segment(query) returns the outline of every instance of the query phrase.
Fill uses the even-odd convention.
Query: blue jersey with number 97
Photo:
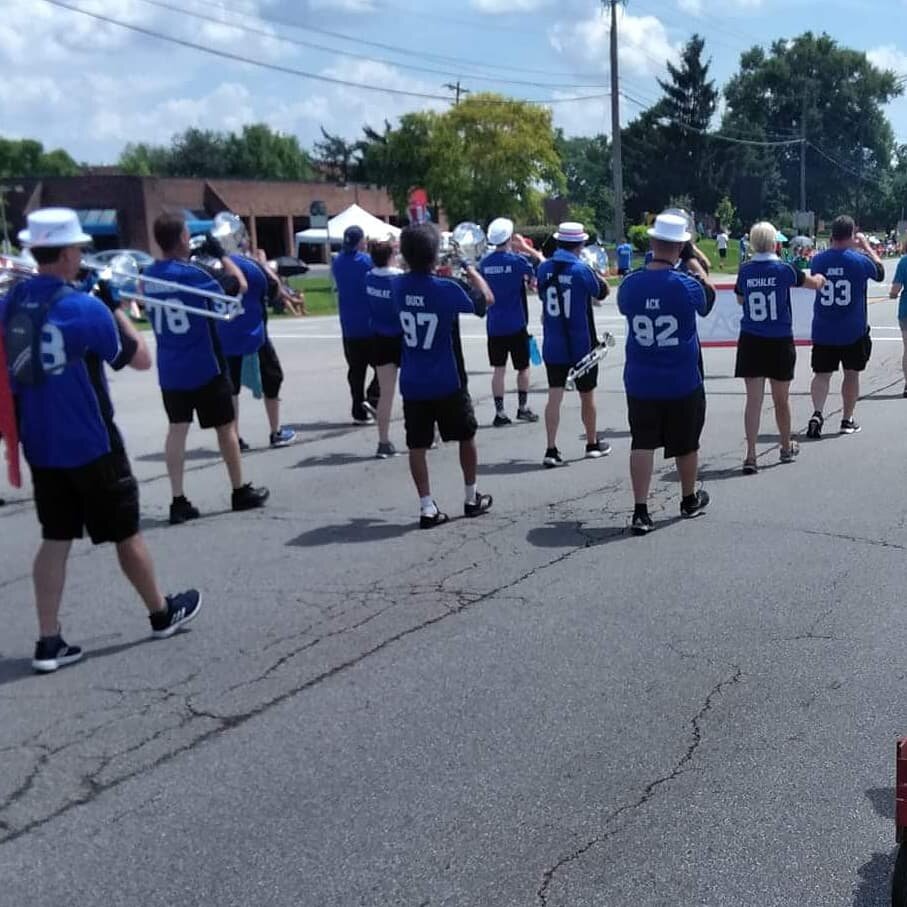
[[[156,337],[159,383],[162,390],[194,390],[207,384],[223,371],[222,353],[212,319],[196,315],[164,306],[149,307],[147,314]],[[177,260],[162,260],[156,262],[143,272],[144,276],[157,278],[216,293],[222,294],[222,289],[206,271],[194,264]],[[209,305],[208,300],[200,295],[171,288],[167,289],[140,282],[142,294],[164,301],[171,299],[184,306],[207,310]]]
[[[693,393],[703,382],[699,363],[700,351],[696,320],[696,314],[705,315],[707,310],[706,292],[698,281],[674,269],[646,269],[631,272],[619,287],[618,308],[628,321],[624,382],[627,395],[645,399],[677,399]]]
[[[869,279],[884,280],[884,271],[880,274],[877,265],[870,258],[851,249],[830,249],[814,256],[810,264],[812,274],[823,274],[826,278],[826,285],[816,292],[812,330],[813,343],[836,346],[847,346],[861,339],[868,332],[867,284]]]
[[[454,345],[454,327],[460,312],[475,313],[474,303],[462,285],[452,279],[428,274],[408,273],[393,279],[394,303],[399,316],[403,337],[400,383],[401,396],[406,400],[433,400],[450,396],[463,386]]]

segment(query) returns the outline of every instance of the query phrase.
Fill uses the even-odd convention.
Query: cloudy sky
[[[446,106],[444,84],[460,80],[465,88],[495,90],[534,100],[554,100],[555,122],[572,135],[609,131],[608,82],[608,24],[598,0],[462,0],[457,4],[405,0],[56,0],[64,5],[133,24],[147,33],[130,31],[43,0],[0,0],[0,135],[37,138],[50,147],[64,146],[77,160],[112,163],[129,140],[162,143],[189,126],[227,130],[258,120],[296,136],[308,148],[321,127],[354,138],[365,122],[376,126],[409,110]],[[907,0],[629,0],[620,23],[623,88],[635,99],[648,103],[659,95],[655,79],[693,31],[703,33],[719,85],[734,71],[741,51],[755,44],[822,28],[843,43],[868,51],[872,60],[907,76]],[[907,100],[900,99],[888,110],[897,136],[907,143]],[[228,55],[216,58],[193,47],[164,42],[146,32],[157,32]],[[630,120],[638,110],[624,101],[624,120]],[[373,91],[361,86],[391,89],[424,97]],[[266,62],[281,71],[264,69],[244,60]],[[298,73],[311,73],[325,80],[306,79]]]

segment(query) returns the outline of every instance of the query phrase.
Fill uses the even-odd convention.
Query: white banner
[[[732,284],[719,284],[715,305],[707,318],[697,318],[699,337],[703,346],[735,346],[739,337],[742,308],[739,304]],[[794,340],[799,343],[811,343],[811,329],[815,291],[795,287],[791,292]]]

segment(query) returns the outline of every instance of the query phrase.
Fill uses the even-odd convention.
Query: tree
[[[426,186],[433,198],[440,201],[452,223],[467,219],[487,220],[504,214],[528,222],[537,221],[542,214],[542,191],[563,191],[565,181],[556,147],[550,112],[538,106],[489,93],[472,94],[438,118],[432,130],[430,158]]]
[[[613,194],[611,186],[611,147],[607,136],[601,134],[594,137],[576,137],[566,138],[559,129],[556,134],[556,144],[566,182],[566,195],[572,212],[576,208],[587,208],[593,213],[589,222],[601,230],[610,224],[613,217]]]
[[[720,201],[715,211],[715,217],[718,223],[724,230],[729,231],[733,228],[736,215],[736,209],[728,196],[724,196]]]
[[[61,148],[46,153],[41,142],[28,139],[8,139],[0,138],[0,178],[67,176],[77,175],[80,171],[79,165]]]
[[[125,146],[118,160],[118,167],[125,173],[139,176],[168,175],[170,171],[170,154],[169,149],[144,143],[130,143]]]
[[[757,46],[741,55],[740,68],[725,89],[727,108],[721,130],[745,138],[776,140],[795,139],[805,132],[807,141],[807,206],[828,217],[849,209],[859,217],[870,185],[883,183],[894,154],[893,134],[882,107],[902,92],[894,73],[881,71],[870,64],[864,52],[843,48],[827,34],[806,33],[794,39],[774,42],[768,52]],[[768,185],[777,178],[782,202],[791,208],[799,207],[800,185],[800,144],[755,150],[741,145],[726,152],[725,175],[742,174]],[[770,206],[763,197],[761,214]]]
[[[435,139],[440,115],[430,111],[409,113],[401,117],[399,127],[388,134],[385,150],[384,174],[381,183],[388,191],[400,216],[406,215],[410,190],[415,187],[425,188],[433,205],[438,201],[428,178],[435,151]]]
[[[323,175],[328,181],[345,184],[356,179],[360,163],[361,148],[359,142],[347,142],[341,136],[328,133],[322,125],[321,130],[323,139],[313,144],[313,156]]]
[[[241,134],[230,134],[226,141],[227,175],[235,177],[251,177],[255,175],[269,179],[294,180],[307,180],[312,178],[313,173],[309,157],[301,148],[295,136],[285,135],[274,131],[264,124],[244,125]]]

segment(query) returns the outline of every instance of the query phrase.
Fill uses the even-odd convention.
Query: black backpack
[[[57,290],[52,296],[36,304],[28,304],[27,291],[19,290],[28,284],[19,284],[10,294],[4,315],[4,335],[10,376],[17,383],[24,386],[40,386],[46,378],[42,358],[42,334],[49,310],[64,296],[75,290],[67,284]]]

